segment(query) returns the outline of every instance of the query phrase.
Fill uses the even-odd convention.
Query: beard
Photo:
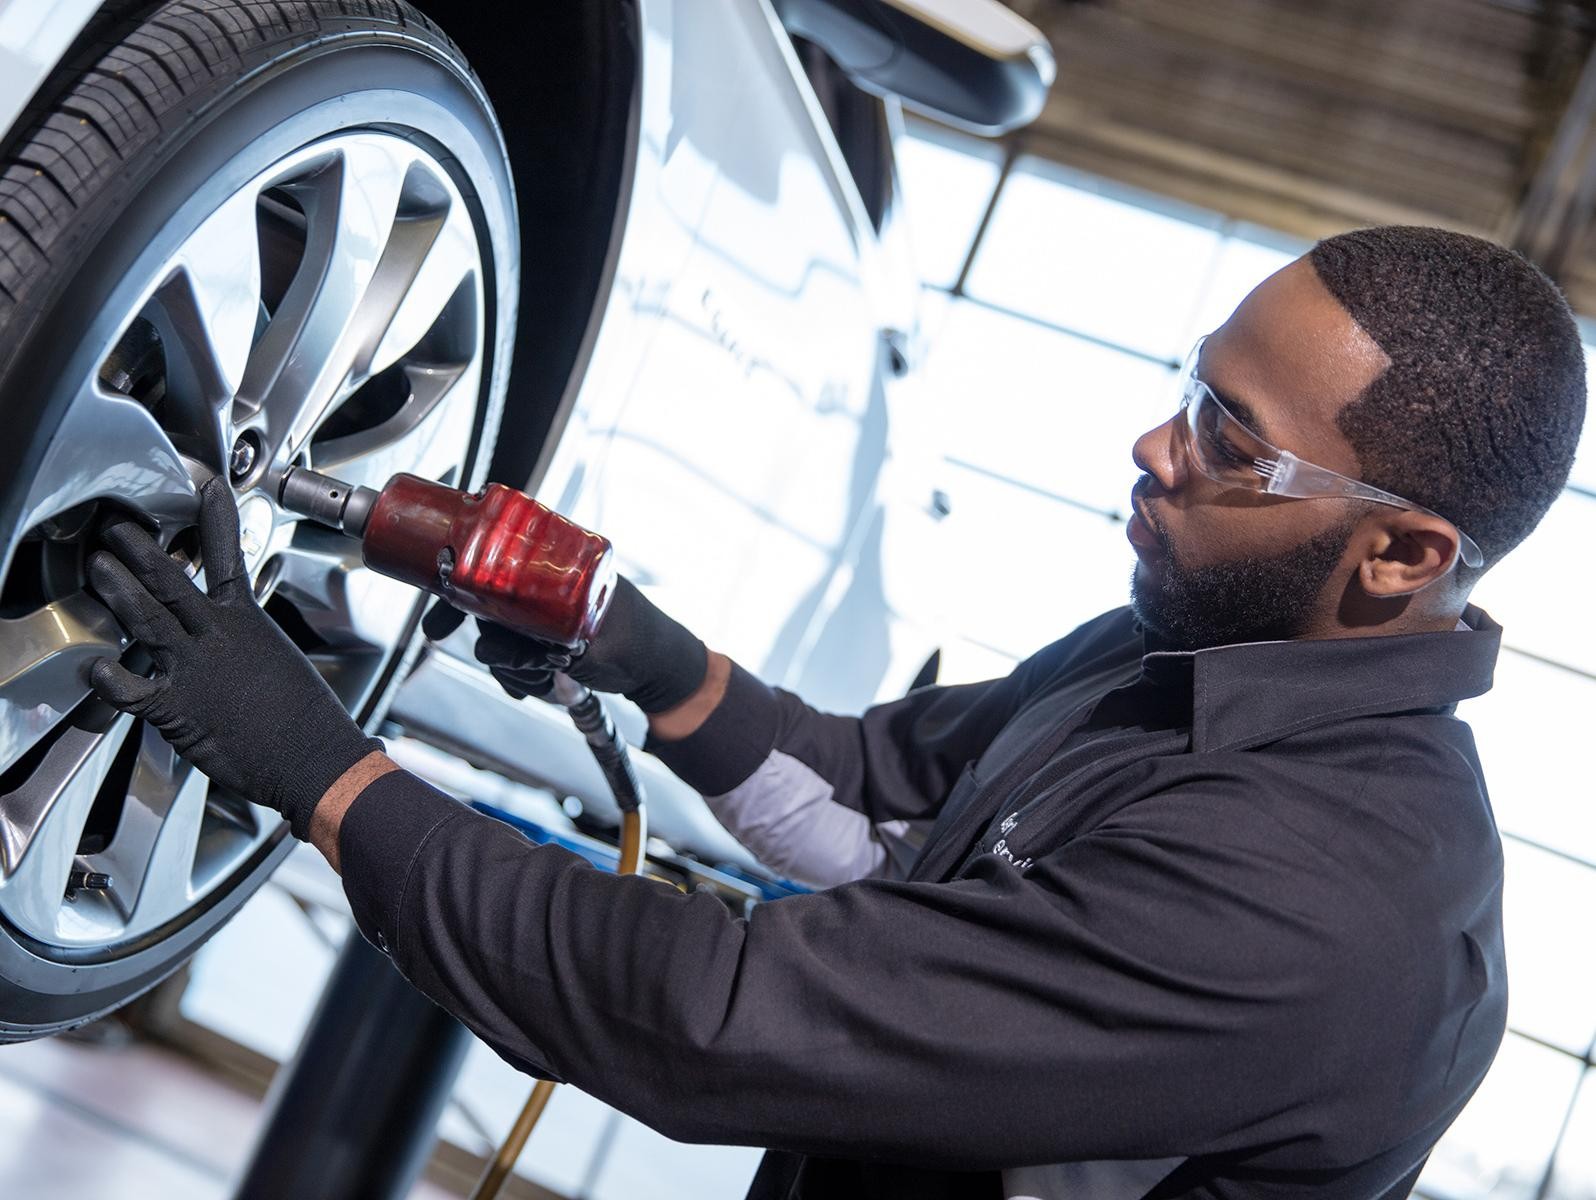
[[[1164,557],[1162,576],[1154,578],[1138,563],[1132,578],[1132,609],[1142,626],[1175,650],[1192,650],[1233,643],[1293,639],[1304,634],[1323,588],[1340,560],[1356,521],[1351,519],[1309,539],[1281,555],[1213,564],[1196,568],[1182,568],[1166,533],[1160,527],[1153,530],[1162,546]]]

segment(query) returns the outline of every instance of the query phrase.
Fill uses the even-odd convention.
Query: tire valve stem
[[[79,891],[104,891],[110,888],[113,881],[108,873],[83,869],[74,869],[69,873],[65,894],[66,900],[74,900]]]

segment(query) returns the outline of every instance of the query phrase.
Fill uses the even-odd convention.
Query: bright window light
[[[1533,1200],[1582,1070],[1577,1060],[1509,1033],[1481,1088],[1436,1148],[1416,1190],[1436,1200]]]
[[[1596,870],[1510,839],[1505,842],[1504,931],[1510,987],[1508,1020],[1510,1027],[1582,1056],[1596,1033],[1596,956],[1581,951],[1596,943]]]
[[[1002,654],[1021,659],[1067,633],[1081,622],[1128,602],[1134,554],[1125,538],[1122,525],[980,472],[950,466],[946,474],[954,508],[944,522],[949,560],[953,565],[947,602],[950,630]],[[992,579],[1006,580],[1000,620],[993,620]],[[940,682],[962,682],[945,662]],[[976,678],[991,677],[989,662],[978,664]]]
[[[1011,672],[1020,660],[1020,656],[1002,652],[967,637],[954,635],[941,648],[938,682],[949,685],[1003,678]]]
[[[1010,175],[966,285],[970,295],[1158,358],[1179,360],[1222,243],[1219,217],[1196,210],[1145,206],[1103,194],[1090,178],[1033,160],[1024,160]]]
[[[1587,597],[1596,589],[1596,561],[1587,553],[1569,553],[1570,548],[1596,545],[1596,498],[1569,491],[1562,494],[1530,536],[1481,579],[1473,599],[1504,627],[1503,643],[1596,674],[1596,623],[1570,609],[1569,597]]]
[[[1143,432],[1169,419],[1178,404],[1169,369],[966,301],[956,301],[930,346],[925,373],[942,423],[944,452],[950,457],[1106,511],[1127,512],[1131,487],[1141,473],[1131,459],[1132,444]]]
[[[1587,1200],[1596,1194],[1596,1072],[1587,1071],[1580,1089],[1578,1098],[1559,1147],[1552,1183],[1546,1200]]]
[[[1273,238],[1266,243],[1241,236],[1232,236],[1225,240],[1215,259],[1212,272],[1202,290],[1191,322],[1180,341],[1183,346],[1194,344],[1197,338],[1211,332],[1228,319],[1240,303],[1257,284],[1304,253],[1309,248],[1307,244],[1293,244],[1289,239]]]
[[[1507,650],[1499,658],[1492,690],[1459,706],[1459,714],[1472,728],[1497,821],[1501,830],[1596,863],[1596,804],[1591,803],[1589,747],[1592,714],[1596,712],[1596,680]]]
[[[954,284],[970,249],[977,227],[988,205],[999,173],[995,146],[916,125],[895,144],[917,268],[924,284],[946,288]]]

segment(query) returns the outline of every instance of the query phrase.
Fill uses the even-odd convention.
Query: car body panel
[[[99,9],[99,0],[0,0],[0,129],[9,133],[19,116],[66,51]]]
[[[587,372],[539,490],[543,499],[614,540],[622,568],[696,632],[774,683],[797,681],[820,626],[841,600],[838,582],[849,572],[880,503],[896,382],[884,365],[883,331],[913,322],[913,280],[881,245],[786,35],[763,0],[730,6],[712,23],[674,0],[642,2],[639,127],[623,241]],[[907,652],[867,688],[835,699],[855,708],[908,683],[928,648]]]

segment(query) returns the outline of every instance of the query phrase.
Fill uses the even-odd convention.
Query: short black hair
[[[1566,483],[1584,420],[1587,371],[1578,331],[1568,304],[1554,283],[1523,255],[1477,237],[1435,228],[1387,226],[1352,231],[1322,240],[1307,255],[1321,282],[1390,359],[1390,366],[1337,415],[1338,426],[1359,457],[1361,479],[1441,513],[1477,541],[1489,567],[1532,532]]]

